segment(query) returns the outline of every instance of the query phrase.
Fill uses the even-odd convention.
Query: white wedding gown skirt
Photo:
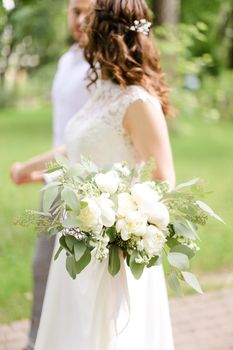
[[[108,271],[108,260],[101,262],[93,260],[85,270],[73,281],[68,274],[65,267],[65,253],[63,252],[56,262],[52,260],[39,330],[35,350],[174,350],[166,286],[162,267],[158,266],[146,269],[139,280],[135,280],[123,258],[119,274],[113,278]],[[90,100],[68,125],[66,131],[66,140],[70,161],[77,162],[82,154],[91,158],[97,165],[101,166],[125,160],[131,165],[135,165],[135,150],[123,130],[122,121],[128,106],[138,100],[149,101],[161,114],[161,107],[157,99],[140,87],[134,85],[126,90],[108,81],[102,81],[101,85]],[[57,238],[55,251],[58,247],[58,236]]]

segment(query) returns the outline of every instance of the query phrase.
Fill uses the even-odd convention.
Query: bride
[[[150,33],[149,10],[144,0],[95,0],[87,22],[88,43],[85,49],[85,56],[90,66],[90,85],[97,83],[93,95],[83,109],[75,115],[68,125],[65,132],[66,146],[24,163],[19,167],[17,177],[24,177],[30,172],[44,168],[47,162],[54,159],[54,155],[59,152],[67,155],[73,163],[79,161],[81,154],[90,158],[100,166],[122,161],[126,161],[132,166],[151,157],[155,158],[157,166],[154,177],[158,179],[167,180],[172,188],[175,183],[175,177],[171,152],[165,117],[170,111],[166,88],[160,67],[158,54],[154,46],[152,37]],[[125,263],[118,274],[114,279],[108,272],[108,262],[93,261],[75,280],[71,279],[65,269],[65,256],[61,256],[58,260],[51,263],[46,293],[35,350],[174,350],[165,282],[162,266],[156,266],[145,270],[140,280],[135,280]]]

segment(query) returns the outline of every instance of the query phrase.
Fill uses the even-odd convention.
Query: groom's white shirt
[[[53,117],[53,147],[60,147],[64,142],[64,132],[67,124],[72,117],[80,110],[90,97],[90,94],[87,88],[87,81],[85,80],[89,66],[83,55],[83,51],[75,44],[60,58],[57,71],[53,82],[52,91]],[[58,173],[52,174],[44,174],[44,179],[47,183],[51,181],[56,177]]]
[[[85,60],[83,55],[83,51],[75,44],[59,60],[58,67],[54,80],[52,90],[53,114],[53,143],[55,147],[61,146],[64,142],[64,131],[66,126],[69,121],[82,107],[87,101],[89,97],[89,93],[86,86],[87,82],[85,79],[89,66]]]

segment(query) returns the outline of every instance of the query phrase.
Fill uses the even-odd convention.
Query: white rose
[[[102,173],[97,174],[94,179],[99,189],[103,192],[114,194],[117,190],[120,183],[120,179],[119,176],[116,171],[110,171],[104,174]]]
[[[101,216],[102,222],[105,227],[110,227],[114,225],[115,220],[115,216],[114,205],[113,201],[108,198],[105,197],[105,196],[101,196],[95,199],[100,208],[101,212]]]
[[[146,231],[147,223],[147,219],[146,215],[143,214],[138,211],[132,211],[134,212],[130,212],[124,217],[126,218],[121,219],[118,221],[116,226],[117,232],[121,233],[121,236],[123,240],[127,240],[129,239],[131,235],[140,236],[141,236],[145,235]]]
[[[125,192],[123,193],[118,194],[117,198],[118,200],[118,214],[121,216],[126,216],[129,212],[134,211],[136,211],[136,206],[135,202],[134,202],[132,197],[129,193]]]
[[[79,216],[80,222],[80,229],[84,231],[91,231],[95,232],[96,231],[100,232],[102,224],[101,219],[101,210],[94,199],[89,198],[85,198],[82,200],[88,204],[85,208],[81,209]]]
[[[162,231],[160,230],[156,227],[152,225],[151,225],[147,227],[147,228],[145,236],[143,238],[143,242],[144,248],[149,256],[151,256],[160,255],[165,244],[166,240],[166,238]]]
[[[148,222],[157,226],[161,229],[166,229],[167,225],[168,226],[170,219],[169,211],[168,210],[166,206],[161,202],[154,202],[152,206],[145,211],[147,216],[148,216]]]

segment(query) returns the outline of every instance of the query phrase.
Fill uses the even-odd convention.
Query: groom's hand
[[[22,170],[23,170],[23,163],[16,162],[11,168],[11,173],[10,171],[11,180],[17,185],[21,185],[36,182],[44,182],[43,171],[33,171],[30,173],[25,174]]]

